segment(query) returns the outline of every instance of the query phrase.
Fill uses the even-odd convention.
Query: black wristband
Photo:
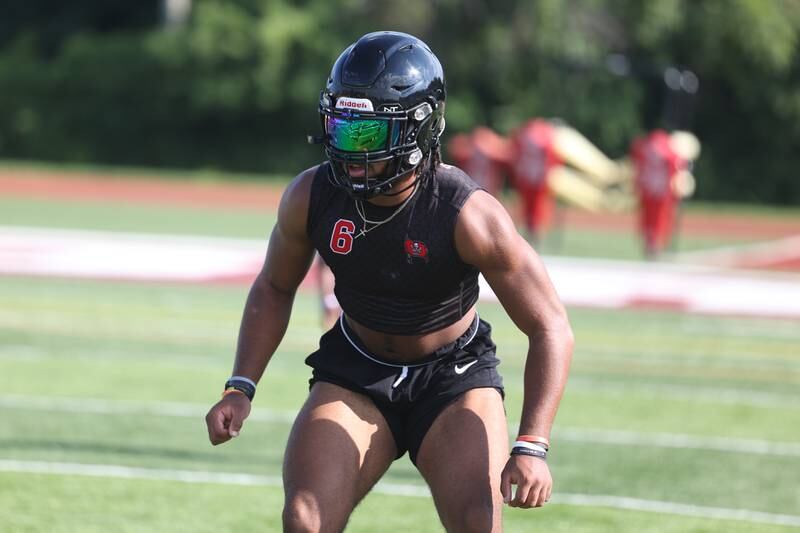
[[[233,389],[242,392],[251,402],[254,397],[256,392],[256,388],[250,383],[246,381],[238,379],[233,378],[228,380],[225,384],[225,390]]]
[[[510,455],[524,455],[537,457],[541,459],[546,460],[547,452],[521,447],[514,447],[511,451]]]

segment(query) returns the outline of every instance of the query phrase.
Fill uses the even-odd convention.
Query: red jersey
[[[547,186],[546,178],[551,169],[562,164],[561,158],[554,149],[555,128],[548,121],[541,119],[534,119],[528,122],[515,132],[513,139],[515,158],[512,166],[514,179],[517,187],[526,188]]]
[[[641,195],[657,198],[664,198],[672,195],[672,184],[678,172],[686,168],[686,162],[676,154],[670,145],[670,137],[666,131],[658,129],[653,131],[645,137],[641,137],[635,140],[631,149],[631,157],[636,167],[635,183]]]

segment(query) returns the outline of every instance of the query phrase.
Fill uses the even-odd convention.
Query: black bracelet
[[[233,378],[228,380],[225,384],[225,390],[233,389],[241,392],[252,402],[256,392],[256,388],[250,383],[246,381],[238,379]]]
[[[537,457],[546,460],[547,452],[521,447],[514,447],[511,451],[510,455],[524,455]]]

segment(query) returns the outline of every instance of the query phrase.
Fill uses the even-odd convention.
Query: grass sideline
[[[65,177],[91,175],[112,177],[116,179],[163,179],[171,181],[182,181],[202,183],[233,183],[250,184],[259,183],[272,186],[283,187],[292,179],[292,175],[277,173],[234,172],[211,168],[197,169],[164,168],[129,166],[120,166],[84,163],[65,163],[38,161],[0,159],[0,171],[41,172],[56,174],[64,174]]]

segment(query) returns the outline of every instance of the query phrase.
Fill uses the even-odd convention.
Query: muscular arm
[[[279,209],[277,222],[272,232],[264,264],[250,290],[244,310],[239,335],[233,375],[246,377],[258,383],[269,361],[282,339],[288,324],[296,290],[309,268],[313,257],[313,248],[306,234],[306,223],[313,169],[298,175],[289,185],[283,195]],[[244,394],[232,393],[223,396],[211,409],[206,416],[209,439],[213,445],[221,444],[237,436],[251,409],[250,401]]]
[[[565,311],[537,254],[518,233],[510,217],[496,199],[481,190],[472,195],[463,208],[456,227],[456,247],[462,259],[480,270],[514,323],[530,339],[524,375],[525,390],[519,433],[541,436],[549,439],[551,427],[566,383],[573,347],[573,334]]]
[[[309,269],[313,256],[313,247],[306,233],[306,221],[313,171],[306,171],[294,179],[285,191],[280,204],[277,222],[271,234],[264,265],[251,287],[244,310],[239,334],[233,375],[245,376],[256,382],[260,379],[268,362],[284,336],[289,320],[296,290]]]

